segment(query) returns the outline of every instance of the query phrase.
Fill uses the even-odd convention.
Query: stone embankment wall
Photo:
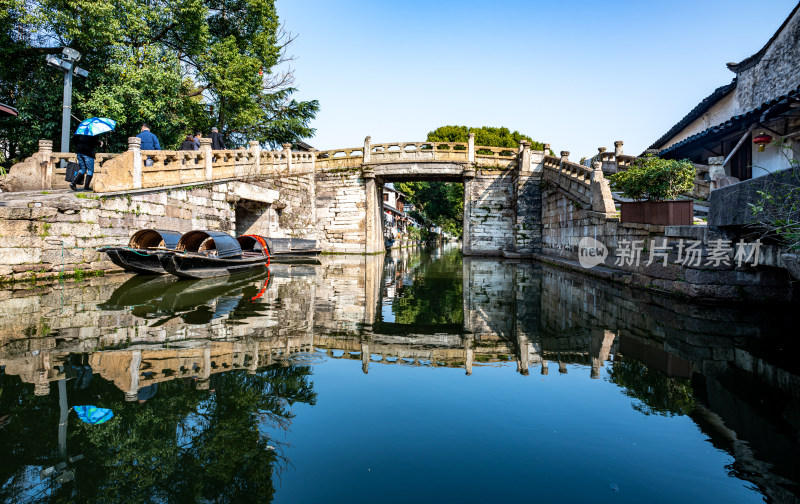
[[[551,258],[565,259],[574,266],[579,257],[579,245],[582,238],[592,238],[603,244],[609,252],[602,265],[614,270],[577,268],[590,274],[599,274],[628,284],[696,298],[714,300],[748,300],[759,301],[792,299],[794,290],[790,277],[783,264],[779,248],[765,244],[760,246],[758,267],[746,262],[739,266],[734,255],[739,239],[746,238],[748,243],[757,238],[740,232],[730,232],[700,224],[689,226],[663,226],[620,222],[618,217],[588,210],[570,195],[551,186],[544,191],[542,221],[543,247],[539,258],[546,261]],[[686,247],[695,240],[701,243],[700,263],[675,264],[679,259],[679,245]],[[711,248],[720,243],[726,244],[732,249],[725,254],[727,264],[709,264]],[[663,258],[655,254],[652,263],[648,265],[653,244],[659,247],[666,246],[667,264],[663,265]],[[620,256],[633,247],[634,242],[639,243],[640,255],[621,262]]]
[[[64,273],[68,275],[87,273],[91,271],[111,271],[117,268],[95,249],[109,245],[127,245],[130,235],[138,229],[147,228],[166,229],[185,232],[194,229],[205,229],[233,232],[234,210],[226,200],[227,184],[214,184],[204,188],[189,188],[165,192],[121,195],[117,196],[76,198],[71,195],[56,197],[42,193],[40,201],[30,201],[31,193],[25,193],[26,201],[6,201],[7,205],[0,207],[0,235],[4,238],[0,252],[0,278],[4,280],[22,280],[44,278]]]
[[[279,189],[281,198],[269,205],[247,200],[237,200],[235,182],[211,183],[196,187],[173,188],[166,190],[99,195],[85,192],[80,198],[72,194],[23,193],[6,195],[0,210],[0,281],[14,281],[42,279],[62,274],[79,276],[93,272],[111,272],[119,269],[95,249],[104,246],[125,246],[133,233],[139,229],[152,228],[186,232],[197,228],[234,233],[261,231],[270,236],[317,237],[312,214],[308,209],[314,207],[313,188],[307,175],[260,181],[261,187]]]

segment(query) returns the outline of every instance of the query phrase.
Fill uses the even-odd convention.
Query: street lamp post
[[[88,72],[77,66],[77,62],[81,59],[81,55],[77,50],[67,47],[62,50],[62,58],[52,55],[48,55],[46,59],[49,66],[60,69],[65,72],[63,101],[62,124],[61,152],[69,152],[69,140],[71,112],[71,105],[72,85],[73,75],[84,77],[88,77]],[[66,164],[66,160],[62,159],[61,164],[62,169]]]

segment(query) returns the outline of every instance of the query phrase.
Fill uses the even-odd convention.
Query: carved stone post
[[[250,344],[251,348],[251,360],[248,369],[247,374],[254,374],[257,372],[259,365],[259,344],[257,340],[253,340]]]
[[[517,340],[518,351],[517,360],[517,371],[524,376],[529,376],[530,357],[529,344],[528,338],[522,333],[517,333]]]
[[[468,138],[468,163],[475,163],[475,133],[469,133]]]
[[[717,182],[720,177],[726,176],[724,166],[724,162],[725,158],[721,156],[708,157],[708,165],[709,169],[708,173],[710,181],[710,191],[716,190]]]
[[[472,335],[467,335],[464,337],[465,361],[466,375],[471,376],[472,374],[474,359],[473,338],[475,337]]]
[[[41,168],[42,181],[41,179],[42,189],[48,189],[52,188],[52,181],[54,165],[51,160],[51,156],[53,147],[53,142],[49,140],[39,140],[38,144],[39,148],[38,152],[39,156],[39,165]]]
[[[197,381],[196,388],[200,390],[208,390],[210,387],[210,378],[212,366],[211,361],[211,351],[210,347],[205,347],[203,350],[203,364],[202,371]]]
[[[315,170],[316,158],[317,157],[315,148],[311,148],[310,147],[309,152],[311,156],[311,168],[312,174]],[[315,198],[312,198],[312,202],[313,200]]]
[[[289,173],[290,171],[291,174],[292,168],[292,163],[291,144],[289,143],[285,143],[283,144],[282,145],[283,149],[283,153],[286,159],[287,167]]]
[[[571,153],[568,151],[561,151],[560,154],[560,159],[559,170],[563,175],[564,169],[564,163],[569,161],[568,157]]]
[[[527,173],[531,171],[531,153],[530,148],[531,144],[527,141],[522,141],[521,144],[520,165],[519,167],[521,172]]]
[[[597,380],[600,376],[600,368],[606,360],[608,360],[615,337],[615,332],[608,330],[596,329],[592,331],[592,337],[590,346],[591,366],[590,377]]]
[[[362,341],[361,346],[362,373],[368,374],[369,370],[370,354],[369,343],[365,341]]]
[[[261,174],[261,147],[259,141],[248,141],[249,148],[254,158],[252,169],[254,174]]]
[[[212,138],[200,138],[200,150],[203,154],[204,160],[204,179],[208,181],[213,180],[213,158],[211,146]]]
[[[465,255],[471,255],[471,234],[470,230],[472,197],[474,178],[476,174],[475,170],[469,169],[464,171],[463,175],[464,185],[463,219],[462,246],[462,253]]]
[[[610,214],[616,212],[615,207],[609,184],[605,178],[602,169],[602,162],[594,162],[592,165],[593,169],[591,177],[591,199],[592,211],[599,212],[606,214]]]
[[[129,367],[130,381],[129,389],[125,394],[125,400],[129,402],[134,401],[138,399],[140,368],[142,360],[142,354],[140,350],[131,351],[131,359]]]
[[[623,155],[623,141],[616,141],[614,142],[615,150],[615,157],[618,157]]]
[[[141,139],[137,137],[128,137],[128,150],[132,152],[132,163],[133,185],[133,189],[141,189],[143,176],[142,177],[143,163],[141,152]]]
[[[371,159],[371,136],[366,136],[364,142],[363,159],[363,163],[369,163]]]

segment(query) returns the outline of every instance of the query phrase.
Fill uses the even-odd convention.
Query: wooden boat
[[[261,237],[250,235],[234,238],[224,232],[195,230],[184,234],[177,243],[174,251],[165,250],[158,253],[161,265],[167,272],[182,278],[208,278],[227,275],[255,269],[268,267],[270,258],[266,244]]]
[[[317,246],[317,241],[310,239],[288,238],[273,238],[259,237],[266,243],[271,259],[271,263],[288,264],[321,264],[316,257],[321,253],[322,249]]]
[[[166,273],[160,262],[158,249],[175,249],[182,235],[180,232],[150,229],[143,229],[135,233],[130,239],[127,247],[102,247],[97,250],[106,254],[113,263],[129,272],[141,274],[162,274]]]

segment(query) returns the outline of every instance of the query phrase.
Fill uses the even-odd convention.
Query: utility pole
[[[72,83],[74,74],[83,77],[88,77],[88,72],[81,68],[77,67],[77,62],[81,59],[81,55],[77,50],[67,47],[62,50],[62,58],[52,55],[48,55],[46,59],[49,66],[60,69],[65,72],[62,112],[62,125],[61,152],[69,152],[69,137],[70,131]],[[66,160],[62,159],[61,164],[62,169],[66,164]]]

